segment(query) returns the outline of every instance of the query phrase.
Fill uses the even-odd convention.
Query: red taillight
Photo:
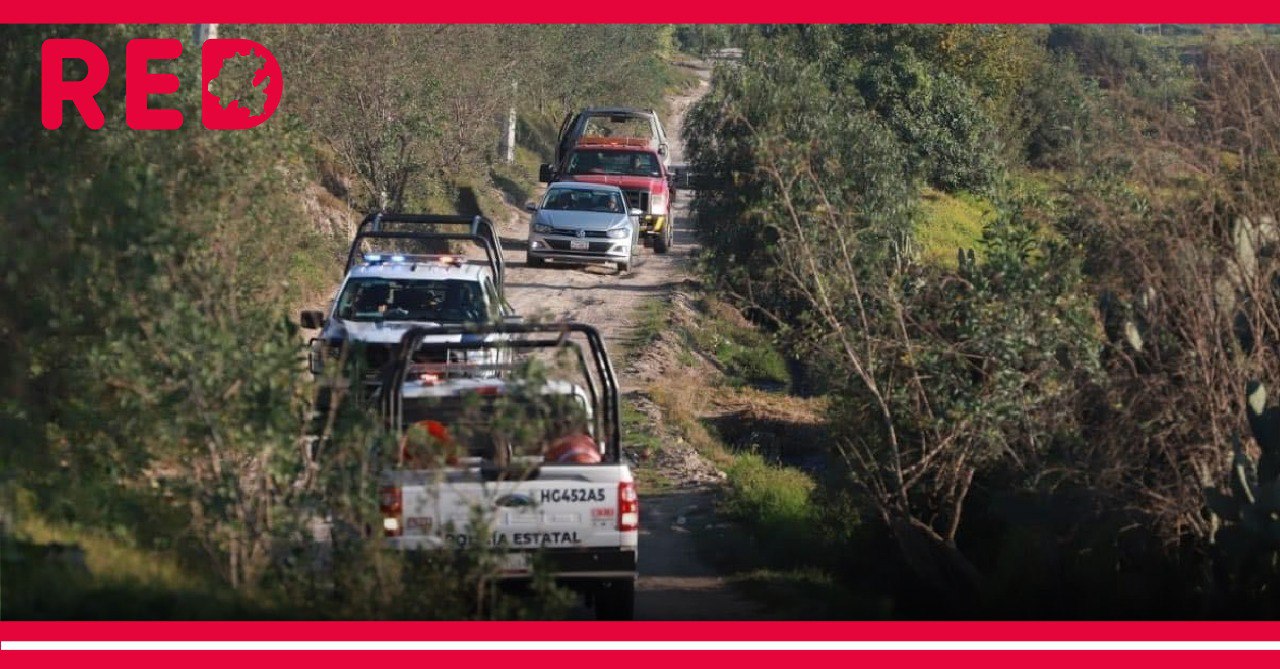
[[[442,367],[439,365],[423,364],[416,364],[409,367],[407,376],[408,380],[416,381],[422,385],[427,386],[433,386],[439,384],[442,379]]]
[[[638,531],[639,519],[639,509],[638,496],[633,482],[623,482],[619,484],[618,497],[618,528],[620,532]]]
[[[385,536],[390,537],[400,536],[402,532],[400,521],[400,513],[402,509],[402,499],[400,487],[389,486],[380,489],[380,508],[383,519],[383,527]]]

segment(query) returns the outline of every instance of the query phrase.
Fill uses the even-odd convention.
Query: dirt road
[[[690,256],[694,249],[693,237],[687,218],[689,199],[688,194],[679,194],[673,203],[674,246],[666,255],[657,255],[647,248],[637,257],[636,268],[625,274],[619,274],[612,265],[584,266],[553,264],[535,269],[523,265],[530,215],[510,204],[498,225],[509,267],[505,283],[509,301],[521,315],[532,318],[570,319],[591,324],[600,329],[614,358],[620,354],[635,323],[634,311],[646,301],[663,295],[689,276]],[[673,99],[673,127],[668,128],[672,164],[683,163],[683,148],[679,128],[689,106],[707,91],[707,70],[697,70],[700,75],[700,87],[690,93]]]
[[[620,374],[624,402],[662,423],[660,411],[644,394],[648,384],[662,380],[669,360],[658,365],[624,356],[637,323],[638,309],[653,299],[670,304],[673,292],[692,276],[692,258],[697,249],[689,220],[690,195],[682,192],[671,205],[675,244],[667,255],[657,255],[645,248],[631,272],[620,275],[614,267],[555,265],[532,269],[524,265],[529,216],[517,203],[504,202],[504,211],[488,212],[498,226],[507,266],[506,295],[519,314],[532,318],[568,319],[592,324],[601,331]],[[699,554],[697,537],[715,537],[740,532],[716,516],[714,503],[720,479],[718,472],[687,443],[668,434],[660,453],[638,465],[642,472],[667,483],[662,493],[642,493],[640,555],[636,617],[653,620],[733,620],[769,618],[762,606],[739,595],[718,571]],[[694,65],[700,86],[671,100],[673,115],[668,128],[672,164],[684,164],[682,126],[687,109],[709,90],[710,71],[706,65]],[[328,226],[353,228],[357,221],[347,212],[327,210],[312,196],[309,206]],[[300,308],[326,309],[331,293],[309,297]],[[591,611],[582,606],[571,614],[575,618],[591,618]]]
[[[665,453],[641,466],[662,468],[662,479],[671,482],[673,491],[642,496],[639,576],[636,618],[655,620],[736,620],[768,617],[759,604],[741,597],[717,571],[699,556],[695,538],[699,533],[727,531],[714,512],[714,468],[703,461],[686,443],[673,441],[664,445]],[[555,265],[532,269],[523,264],[530,215],[511,205],[498,225],[509,264],[506,285],[509,300],[521,315],[583,321],[599,328],[615,361],[619,359],[636,325],[637,310],[649,300],[668,300],[670,292],[691,276],[692,256],[696,250],[688,214],[689,195],[680,193],[673,202],[674,246],[667,255],[656,255],[646,248],[632,272],[620,275],[613,267],[582,267]],[[672,164],[684,163],[681,127],[686,110],[708,90],[709,71],[699,68],[700,87],[673,100],[673,119],[668,128]],[[620,359],[621,387],[628,402],[641,403],[644,381],[627,359]],[[586,610],[578,610],[574,617],[590,616]]]

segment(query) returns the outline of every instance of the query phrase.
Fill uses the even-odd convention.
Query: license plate
[[[501,565],[501,571],[508,573],[522,573],[530,571],[530,556],[526,553],[509,553],[502,556]]]
[[[570,250],[589,250],[589,242],[576,240],[571,240],[569,244]]]

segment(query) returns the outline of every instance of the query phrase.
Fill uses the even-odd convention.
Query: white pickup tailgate
[[[481,481],[478,470],[451,469],[436,471],[395,472],[389,485],[399,484],[399,535],[389,539],[395,547],[405,549],[424,549],[465,546],[474,539],[468,529],[477,508],[490,521],[492,532],[486,539],[492,546],[518,551],[545,548],[636,548],[639,534],[634,527],[626,532],[619,531],[619,484],[634,483],[629,469],[623,464],[565,465],[543,465],[535,479],[519,481]]]

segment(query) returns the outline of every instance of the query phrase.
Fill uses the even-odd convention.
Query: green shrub
[[[997,166],[997,152],[995,127],[973,89],[960,78],[935,68],[906,47],[899,46],[870,60],[858,70],[854,84],[869,108],[879,115],[894,131],[912,156],[911,163],[920,169],[928,183],[943,190],[974,189],[986,187],[992,182]]]
[[[819,509],[810,500],[817,484],[808,476],[799,470],[771,465],[759,455],[749,453],[736,456],[726,470],[730,487],[726,510],[746,522],[768,555],[770,563],[781,566],[805,564],[820,547],[821,526]]]

